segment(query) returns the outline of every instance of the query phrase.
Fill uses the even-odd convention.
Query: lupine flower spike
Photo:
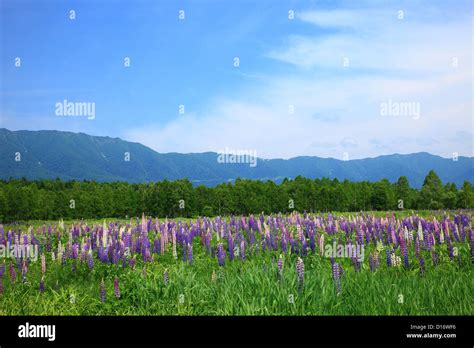
[[[102,279],[100,283],[100,301],[103,303],[107,302],[106,301],[106,290],[104,280]]]
[[[39,287],[40,293],[43,293],[45,291],[44,276],[43,276],[40,281],[40,285]]]
[[[301,291],[303,289],[304,283],[304,265],[303,261],[299,256],[296,264],[296,268],[298,277],[299,290]]]
[[[118,277],[115,277],[114,282],[114,292],[115,296],[117,299],[121,297],[119,282],[119,281]]]
[[[278,266],[278,276],[280,281],[284,280],[283,279],[283,271],[284,263],[282,255],[280,254],[277,266]]]

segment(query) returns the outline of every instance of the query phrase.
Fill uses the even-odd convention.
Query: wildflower
[[[319,239],[319,243],[320,255],[323,256],[324,250],[324,235],[321,235]]]
[[[134,255],[133,258],[130,259],[129,262],[130,267],[133,269],[135,268],[136,261],[136,257]]]
[[[392,256],[391,256],[394,268],[395,267],[400,267],[401,265],[401,257],[396,255],[394,254],[396,253],[392,253]]]
[[[419,259],[420,265],[420,273],[422,276],[425,272],[425,261],[423,257],[420,257],[420,261]]]
[[[234,241],[232,236],[229,232],[228,243],[228,248],[229,258],[232,262],[234,258]]]
[[[338,295],[341,291],[340,275],[341,276],[339,265],[335,261],[332,265],[332,271],[333,279],[336,285],[336,288]]]
[[[10,263],[9,271],[12,284],[13,283],[17,282],[16,281],[16,277],[17,277],[15,269],[12,263]]]
[[[106,290],[104,280],[102,279],[100,283],[100,301],[103,303],[107,302],[106,301]]]
[[[298,276],[299,283],[299,287],[300,291],[303,287],[304,283],[304,265],[303,261],[299,256],[296,264],[296,268]]]
[[[408,250],[407,248],[406,241],[403,236],[401,236],[400,241],[400,246],[401,250],[404,260],[404,266],[405,268],[409,268]]]
[[[92,250],[89,250],[87,258],[88,265],[89,269],[91,269],[92,270],[94,266],[94,263],[92,254]]]
[[[392,260],[390,251],[387,249],[385,249],[386,253],[386,262],[388,267],[391,267],[392,265]]]
[[[213,270],[211,277],[211,281],[214,282],[218,281],[217,280],[217,274],[215,270]]]
[[[450,258],[452,261],[455,255],[454,254],[454,250],[453,245],[450,238],[448,236],[446,239],[448,252]]]
[[[40,281],[39,289],[42,294],[45,290],[44,277],[44,276],[43,276]]]
[[[120,298],[121,294],[120,292],[119,281],[118,277],[115,277],[114,282],[114,292],[115,296],[117,299]]]
[[[41,272],[44,276],[46,269],[46,265],[45,254],[42,254],[41,257]]]
[[[280,279],[282,279],[283,274],[283,270],[284,262],[282,255],[280,253],[279,259],[277,264],[278,270],[278,274]]]
[[[281,247],[283,252],[286,253],[287,251],[287,241],[285,236],[283,236],[281,242]]]
[[[415,241],[415,256],[418,257],[420,256],[420,242],[419,238],[416,238]]]
[[[375,270],[375,263],[373,258],[372,255],[369,255],[369,266],[371,271],[374,272]]]
[[[218,262],[220,266],[224,266],[225,260],[225,253],[224,248],[222,244],[223,243],[219,243],[217,253]]]
[[[167,268],[164,272],[163,278],[164,282],[164,285],[167,286],[169,282],[169,274]]]
[[[189,264],[192,264],[193,260],[193,248],[192,244],[189,244],[188,242],[187,248],[187,252],[188,260]]]
[[[185,262],[187,261],[187,245],[183,243],[182,256],[182,261]]]
[[[177,255],[176,242],[176,232],[173,228],[172,233],[172,245],[173,243],[172,247],[173,257],[175,259],[177,259]]]
[[[25,282],[26,282],[26,277],[28,270],[28,265],[26,260],[23,260],[22,267],[22,281]]]

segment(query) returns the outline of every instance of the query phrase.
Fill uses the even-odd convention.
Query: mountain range
[[[453,181],[459,188],[465,180],[474,181],[474,158],[460,156],[456,161],[427,153],[399,154],[386,155],[378,157],[345,161],[331,158],[323,158],[311,156],[302,156],[289,159],[257,159],[257,165],[253,167],[247,163],[222,164],[218,162],[218,154],[214,152],[194,153],[159,153],[139,143],[125,141],[119,138],[114,138],[51,130],[31,131],[11,131],[0,127],[0,179],[17,178],[37,179],[92,180],[103,182],[117,181],[142,182],[187,178],[196,185],[201,184],[211,186],[241,178],[281,181],[285,178],[294,178],[298,175],[309,178],[326,178],[355,181],[375,181],[385,178],[393,182],[403,175],[407,177],[411,186],[420,188],[429,170],[434,169],[444,183]]]

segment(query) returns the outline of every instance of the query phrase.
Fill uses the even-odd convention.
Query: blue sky
[[[408,153],[425,151],[451,158],[453,152],[473,157],[472,84],[473,14],[471,1],[271,1],[173,0],[161,1],[139,0],[132,3],[119,1],[22,1],[2,0],[0,4],[1,22],[0,70],[0,127],[11,129],[54,129],[117,137],[142,143],[160,152],[186,152],[221,151],[225,148],[256,151],[259,157],[269,158],[305,155],[354,159],[393,153]],[[54,106],[65,99],[72,102],[94,102],[96,109],[96,117],[57,117]],[[381,104],[411,103],[420,108],[417,115],[381,115]],[[179,10],[185,10],[185,20],[179,20]],[[130,57],[130,67],[124,67],[124,57]],[[234,57],[240,58],[240,67],[234,67]],[[14,66],[16,57],[21,58],[21,67]],[[74,10],[76,19],[69,19],[70,10]],[[179,105],[186,107],[183,115],[179,113]],[[289,18],[289,10],[294,10],[294,19]]]

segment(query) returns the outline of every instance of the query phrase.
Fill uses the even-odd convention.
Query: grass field
[[[0,258],[0,265],[4,265],[1,277],[0,315],[474,315],[471,219],[469,214],[433,217],[430,213],[424,212],[419,216],[406,213],[395,218],[390,212],[371,215],[354,214],[270,216],[260,217],[201,219],[161,220],[143,218],[139,223],[113,220],[53,224],[37,222],[27,225],[4,225],[0,243],[39,245],[37,259]],[[363,255],[328,258],[325,251],[335,242],[341,245],[363,245]]]

